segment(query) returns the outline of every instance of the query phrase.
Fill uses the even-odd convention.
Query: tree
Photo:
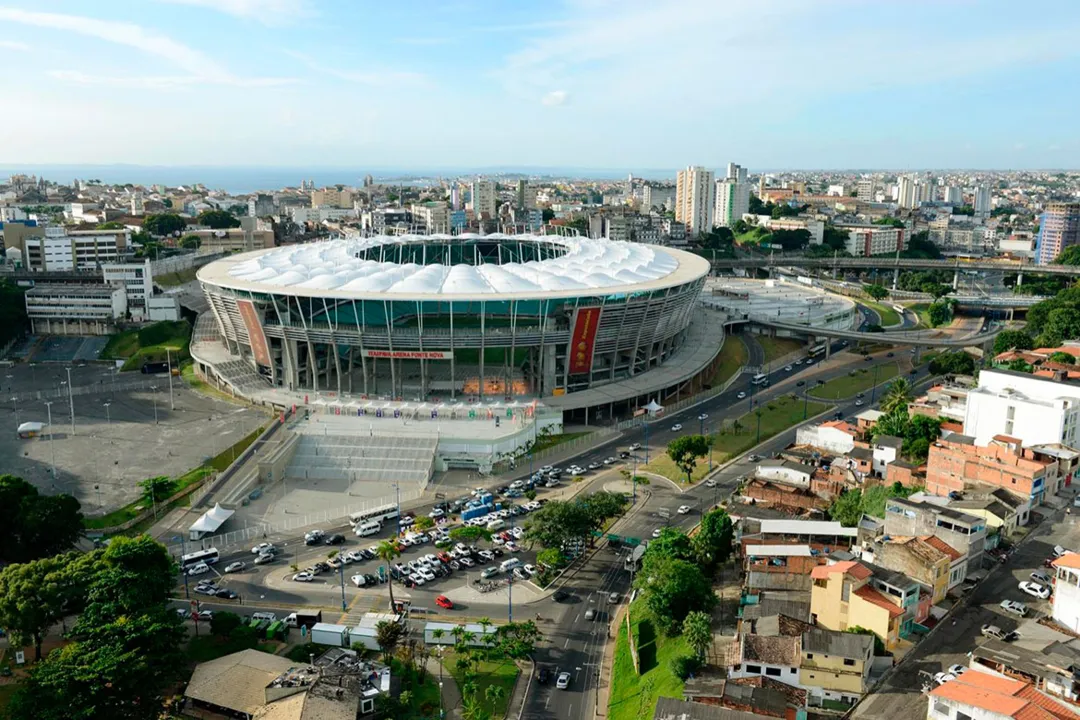
[[[675,438],[668,444],[667,452],[672,461],[687,475],[687,483],[691,482],[692,473],[696,466],[698,459],[706,457],[710,451],[711,439],[702,435],[688,435]]]
[[[900,378],[893,381],[889,386],[885,397],[882,403],[882,410],[887,414],[892,414],[898,411],[905,411],[911,399],[912,393],[912,384],[905,378]]]
[[[1016,359],[1006,364],[1006,369],[1016,372],[1033,373],[1034,367],[1022,359]]]
[[[947,323],[952,319],[953,313],[953,305],[952,301],[942,299],[934,302],[928,306],[927,313],[932,326],[936,327]]]
[[[73,497],[65,494],[49,496],[41,495],[33,485],[14,475],[0,475],[0,558],[10,562],[21,562],[62,552],[71,548],[82,533],[83,518],[79,502]]]
[[[426,515],[421,515],[415,519],[414,528],[419,531],[423,532],[429,530],[434,527],[435,523],[433,519]]]
[[[506,697],[506,693],[505,688],[496,684],[492,684],[487,687],[485,691],[485,697],[491,705],[491,710],[492,714],[495,714],[499,701]]]
[[[644,595],[646,605],[666,634],[671,635],[677,632],[686,616],[693,611],[709,611],[715,606],[717,599],[700,568],[692,563],[682,560],[655,555],[643,559],[642,569],[635,577],[635,585]]]
[[[555,212],[550,208],[544,208],[542,211],[542,220],[544,224],[549,223],[555,216]]]
[[[494,634],[494,646],[497,653],[515,660],[520,660],[532,654],[537,643],[543,638],[534,621],[530,620],[525,622],[513,623],[507,623],[497,628]]]
[[[691,539],[695,556],[698,562],[711,573],[715,567],[727,561],[733,551],[734,533],[733,521],[725,510],[718,508],[706,513],[703,517],[697,533]]]
[[[900,252],[901,258],[916,259],[939,259],[941,255],[939,248],[930,240],[928,231],[921,231],[912,235],[908,243],[908,248]]]
[[[830,508],[830,515],[833,520],[839,522],[846,527],[853,527],[857,526],[862,516],[862,491],[858,489],[848,489],[836,498]]]
[[[376,548],[376,553],[379,558],[389,566],[390,563],[401,555],[401,552],[396,544],[386,541],[381,541]],[[396,608],[393,592],[393,578],[389,571],[387,576],[391,608]]]
[[[607,520],[618,516],[622,513],[627,501],[625,494],[606,491],[597,491],[582,498],[581,502],[584,506],[592,529],[599,530]]]
[[[169,476],[158,476],[140,481],[138,484],[143,490],[144,497],[150,502],[160,502],[169,498],[175,490],[176,483]]]
[[[526,539],[531,545],[538,543],[545,548],[560,548],[569,541],[582,539],[588,536],[593,529],[592,518],[586,506],[581,502],[551,500],[530,515],[526,525],[527,532]]]
[[[879,284],[872,284],[864,286],[863,291],[873,299],[878,300],[883,299],[889,295],[889,290]]]
[[[451,529],[448,537],[457,542],[472,543],[481,540],[491,541],[492,533],[483,527],[473,526],[462,526]]]
[[[734,244],[734,235],[731,229],[726,227],[715,226],[708,232],[700,236],[699,241],[703,248],[718,249],[728,247]]]
[[[1053,261],[1055,264],[1070,265],[1075,266],[1080,264],[1080,245],[1071,245],[1059,254]]]
[[[71,595],[63,591],[63,585],[69,580],[63,573],[64,566],[74,554],[66,556],[55,556],[38,559],[25,563],[8,565],[0,574],[0,625],[10,633],[16,646],[34,645],[36,659],[41,660],[41,646],[45,632],[63,617],[66,609],[66,601]]]
[[[375,625],[376,633],[376,640],[383,654],[384,664],[389,664],[390,660],[393,656],[395,651],[406,635],[406,631],[403,625],[397,622],[381,621]]]
[[[797,229],[793,230],[783,229],[774,229],[771,234],[770,244],[775,245],[779,244],[788,252],[800,249],[808,245],[811,238],[810,232],[805,229]]]
[[[845,251],[849,237],[849,231],[844,229],[840,229],[830,224],[825,227],[823,234],[823,245],[827,246],[834,251]]]
[[[557,568],[562,566],[564,559],[561,550],[556,547],[552,547],[541,550],[537,555],[537,562],[542,565],[552,568]]]
[[[1053,362],[1070,365],[1075,365],[1075,357],[1070,353],[1062,351],[1052,352],[1048,359]]]
[[[223,638],[228,638],[242,623],[240,616],[235,613],[223,611],[213,613],[210,623],[211,632],[216,635]]]
[[[186,226],[186,221],[178,215],[173,213],[156,214],[148,215],[143,219],[143,227],[144,231],[154,236],[162,237],[172,235],[181,232]]]
[[[665,527],[660,530],[659,536],[650,540],[646,550],[646,556],[673,558],[688,561],[693,561],[695,557],[690,538],[680,529],[675,527]]]
[[[939,299],[952,292],[951,286],[943,283],[930,282],[923,284],[920,288],[921,292],[927,293],[934,297],[935,300]]]
[[[901,229],[905,227],[905,223],[901,219],[892,217],[882,217],[872,221],[872,224],[888,226]]]
[[[100,230],[123,230],[125,226],[121,223],[116,221],[108,221],[96,225],[95,229]]]
[[[228,212],[223,210],[207,210],[200,213],[196,219],[199,224],[207,226],[212,229],[227,229],[239,227],[240,223],[238,219]]]
[[[973,375],[975,371],[975,365],[973,357],[964,351],[943,352],[930,360],[929,367],[931,373],[941,375]]]
[[[713,638],[711,626],[711,616],[706,612],[694,611],[687,614],[682,624],[682,633],[687,643],[699,658],[704,658],[707,650],[711,646]]]
[[[188,234],[181,237],[179,241],[179,244],[181,248],[195,250],[199,248],[201,244],[201,240],[199,236],[195,234]]]
[[[1033,348],[1032,340],[1032,336],[1022,330],[1002,330],[995,338],[993,351],[995,355],[1000,354],[1015,349],[1025,350]]]

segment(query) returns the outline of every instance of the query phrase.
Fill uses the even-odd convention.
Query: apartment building
[[[643,189],[642,202],[642,206],[643,210],[648,211],[653,208],[662,209],[670,211],[675,206],[676,188],[668,186],[645,185]]]
[[[870,226],[838,225],[849,232],[844,249],[854,257],[869,257],[887,254],[893,254],[907,247],[906,229],[886,226]]]
[[[472,210],[478,218],[485,213],[491,218],[495,218],[497,211],[497,206],[496,185],[493,181],[487,180],[475,180],[471,186],[471,196]]]
[[[981,518],[926,502],[921,502],[900,498],[891,498],[886,502],[885,523],[885,534],[891,536],[935,536],[965,556],[967,560],[965,572],[968,576],[981,568],[986,540],[986,522]],[[961,576],[956,582],[964,580]]]
[[[1055,202],[1047,205],[1039,223],[1039,230],[1036,242],[1036,264],[1050,264],[1065,249],[1080,242],[1080,203]]]
[[[240,217],[240,228],[224,229],[204,229],[190,231],[186,234],[194,234],[200,238],[199,253],[204,254],[227,252],[243,252],[275,247],[275,237],[271,225],[260,218],[250,217]]]
[[[1080,447],[1080,382],[1066,381],[1063,376],[1043,377],[1001,369],[985,368],[979,372],[978,386],[968,392],[963,434],[973,437],[976,445],[987,445],[997,434],[1018,438],[1026,446],[1058,443],[1071,448]]]
[[[1054,699],[1038,691],[1031,683],[974,668],[932,689],[929,694],[926,719],[934,720],[1080,720],[1080,715],[1074,707]]]
[[[1027,499],[1031,507],[1041,504],[1047,493],[1055,494],[1061,485],[1058,462],[1032,450],[1024,448],[1020,439],[1004,435],[995,435],[986,446],[976,445],[972,437],[954,434],[937,441],[930,448],[927,470],[927,491],[937,495],[947,495],[982,485],[1000,487]]]
[[[1080,553],[1069,552],[1051,563],[1055,574],[1054,593],[1051,598],[1053,619],[1074,633],[1080,633]]]
[[[727,178],[716,181],[715,192],[714,224],[723,227],[731,227],[749,211],[749,205],[751,186],[746,177],[746,169],[730,163]]]
[[[273,215],[276,209],[273,196],[265,193],[257,193],[248,200],[248,215],[254,217],[265,217]]]
[[[127,311],[125,289],[120,285],[39,283],[25,293],[25,305],[32,333],[44,335],[107,335],[115,331],[115,321],[123,317]]]
[[[448,233],[450,228],[449,215],[449,210],[445,203],[434,201],[422,203],[415,203],[410,206],[410,210],[414,223],[428,233]]]
[[[870,689],[869,679],[873,663],[874,639],[868,635],[841,632],[820,628],[811,628],[801,636],[801,659],[799,671],[799,683],[807,692],[807,704],[811,707],[820,706],[827,700],[853,705]]]
[[[710,231],[714,225],[715,195],[714,173],[699,166],[692,166],[678,172],[676,181],[675,220],[684,223],[690,236],[695,236]]]
[[[120,284],[125,290],[127,311],[133,320],[140,322],[148,318],[148,302],[153,295],[153,276],[150,259],[144,259],[143,263],[113,263],[102,265],[103,278],[106,285]]]
[[[325,188],[320,190],[313,190],[311,193],[311,203],[312,207],[321,207],[326,206],[344,209],[353,209],[354,197],[351,190],[342,188]]]
[[[773,218],[769,216],[751,216],[757,218],[756,224],[770,230],[806,230],[810,235],[810,245],[819,245],[823,243],[825,223],[814,218],[802,217],[791,217]]]
[[[129,233],[125,230],[91,231],[69,231],[61,227],[33,227],[11,222],[4,227],[4,243],[6,248],[17,248],[21,251],[24,268],[35,271],[95,270],[103,264],[121,262],[129,253]]]

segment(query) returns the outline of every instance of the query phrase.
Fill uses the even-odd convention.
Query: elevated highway
[[[1075,277],[1080,277],[1080,266],[1056,265],[1035,265],[1027,262],[1004,260],[972,260],[960,258],[935,260],[913,259],[889,257],[845,258],[814,258],[796,255],[781,254],[759,257],[730,259],[718,258],[711,260],[713,269],[751,268],[767,268],[791,266],[832,269],[863,268],[910,270],[946,269],[959,271],[968,270],[1004,272],[1016,272],[1021,275],[1026,272]]]
[[[803,334],[815,337],[825,337],[868,342],[879,342],[888,344],[923,347],[954,347],[958,348],[978,346],[991,341],[1005,328],[999,326],[987,331],[961,337],[933,337],[931,333],[940,332],[931,330],[882,332],[878,333],[861,332],[854,330],[831,329],[802,324],[779,321],[768,317],[753,315],[738,317],[730,317],[725,321],[725,325],[737,325],[745,323],[751,323],[776,329]]]

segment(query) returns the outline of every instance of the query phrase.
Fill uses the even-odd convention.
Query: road
[[[853,717],[863,719],[925,717],[928,701],[920,690],[927,677],[954,664],[969,665],[968,652],[983,641],[980,631],[983,624],[995,624],[1007,632],[1016,629],[1021,621],[1000,608],[999,603],[1004,600],[1023,601],[1029,608],[1028,618],[1035,619],[1047,616],[1050,611],[1049,601],[1042,601],[1022,593],[1018,588],[1019,581],[1028,580],[1031,572],[1043,569],[1043,561],[1051,555],[1054,545],[1060,544],[1067,548],[1080,548],[1080,518],[1044,507],[1039,509],[1048,513],[1046,521],[1009,558],[1007,563],[993,569],[988,577],[971,593],[966,606],[957,610],[926,638],[913,648],[887,679],[880,690],[867,698],[856,708]]]

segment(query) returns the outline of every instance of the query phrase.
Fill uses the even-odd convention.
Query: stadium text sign
[[[371,358],[402,359],[439,360],[451,360],[453,355],[451,351],[395,351],[372,349],[366,349],[363,353],[364,357]]]

